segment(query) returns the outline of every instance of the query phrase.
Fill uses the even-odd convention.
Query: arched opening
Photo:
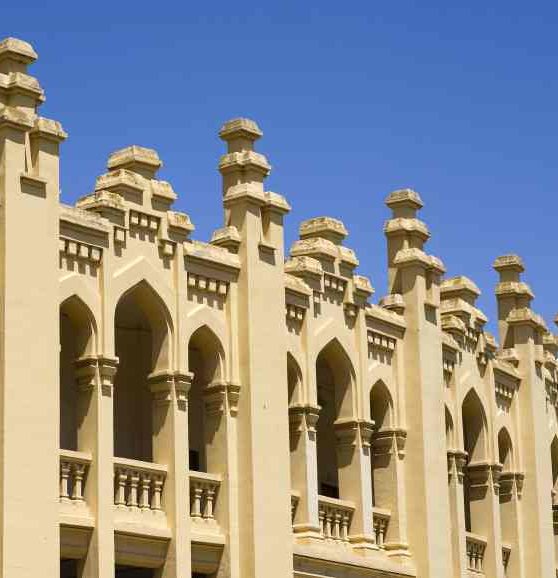
[[[76,361],[83,357],[93,354],[95,350],[95,326],[92,314],[86,305],[76,295],[66,300],[60,307],[59,319],[60,327],[60,448],[77,451],[79,447],[78,435],[81,419],[78,400],[78,390],[76,380]]]
[[[554,512],[558,510],[558,437],[554,436],[550,449],[551,455],[552,488],[551,489],[553,514],[553,525],[555,549],[555,557],[558,561],[558,525],[554,523],[555,516]]]
[[[374,424],[374,438],[377,438],[379,433],[383,430],[389,429],[392,425],[393,404],[390,392],[384,382],[380,380],[375,383],[370,392],[370,416]],[[389,465],[391,457],[390,451],[386,452],[383,445],[378,446],[373,438],[372,445],[372,451],[370,451],[372,495],[373,505],[377,507],[382,507],[387,506],[387,498],[392,489],[389,487],[382,487],[382,480],[386,477],[381,475],[381,471],[386,469]]]
[[[354,382],[354,374],[351,363],[347,355],[337,340],[333,340],[322,349],[316,360],[316,370],[318,405],[321,407],[317,424],[317,453],[318,483],[319,493],[325,496],[339,498],[339,468],[337,452],[337,443],[335,431],[335,423],[338,419],[351,417],[353,413],[352,387]]]
[[[445,423],[446,445],[446,450],[454,449],[455,442],[454,437],[454,424],[452,416],[450,411],[446,405],[445,408]]]
[[[297,406],[301,407],[302,399],[302,373],[300,368],[294,357],[289,353],[287,353],[287,375],[288,397],[288,411],[287,418],[289,421],[289,437],[290,459],[290,471],[291,487],[295,489],[300,474],[299,469],[304,469],[304,459],[298,458],[297,453],[298,446],[300,439],[300,433],[297,422],[294,427],[291,427],[291,419],[300,419],[300,415],[291,417],[292,412],[296,412]],[[305,479],[304,474],[301,479]]]
[[[478,496],[472,493],[471,488],[471,477],[469,473],[469,469],[471,465],[479,463],[486,459],[487,452],[486,443],[486,419],[484,409],[481,401],[476,392],[472,388],[463,401],[462,408],[463,429],[464,449],[467,454],[467,467],[465,468],[464,485],[465,522],[467,531],[475,531],[475,520],[473,504],[474,501],[482,502],[482,496]]]
[[[195,471],[212,472],[219,472],[219,460],[213,457],[212,448],[214,440],[215,431],[208,419],[204,402],[204,393],[208,385],[222,379],[224,354],[222,346],[215,334],[206,326],[202,326],[192,334],[188,346],[189,371],[193,373],[193,379],[189,395],[188,428],[189,456],[190,469]]]
[[[508,431],[505,427],[502,427],[498,434],[498,441],[499,463],[502,464],[502,472],[505,473],[513,471],[513,447],[511,437]]]
[[[554,436],[553,440],[551,444],[551,457],[552,479],[552,501],[553,505],[558,505],[558,437]]]
[[[153,417],[152,396],[148,383],[148,377],[155,371],[169,370],[170,358],[170,316],[161,299],[146,282],[142,281],[122,296],[116,308],[115,317],[115,349],[119,362],[114,385],[114,440],[115,456],[153,462]]]

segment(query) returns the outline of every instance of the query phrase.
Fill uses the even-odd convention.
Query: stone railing
[[[114,458],[114,504],[119,508],[124,508],[136,511],[159,511],[163,510],[162,493],[167,471],[166,467],[158,464],[122,458]]]
[[[512,549],[511,545],[503,543],[502,546],[502,561],[505,572],[507,568],[511,554]]]
[[[355,508],[354,503],[324,496],[318,496],[319,518],[319,523],[322,537],[326,540],[329,540],[341,543],[347,543],[352,518]]]
[[[486,538],[467,532],[466,537],[466,547],[468,570],[480,574],[484,574],[483,565],[485,552],[487,543]]]
[[[84,495],[85,483],[88,470],[91,463],[91,455],[85,453],[61,449],[60,452],[60,464],[59,477],[60,491],[60,502],[72,503],[84,503]]]
[[[214,516],[217,495],[221,484],[221,477],[218,475],[195,471],[190,471],[189,475],[190,483],[190,515],[193,520],[215,521],[215,514]]]
[[[389,510],[382,509],[374,507],[373,510],[373,526],[375,535],[376,543],[379,547],[383,547],[386,537],[390,519],[391,514]]]

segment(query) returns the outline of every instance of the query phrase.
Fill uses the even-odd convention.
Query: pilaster
[[[439,293],[440,277],[444,270],[442,263],[435,257],[424,252],[423,246],[429,235],[427,226],[415,216],[422,203],[420,197],[414,190],[407,189],[392,192],[385,201],[393,211],[384,228],[388,243],[389,293],[400,295],[406,327],[403,343],[405,362],[403,379],[405,384],[405,413],[407,420],[406,467],[411,474],[405,479],[406,497],[408,508],[408,533],[409,543],[419,574],[433,578],[447,578],[451,572],[450,508],[447,487],[447,470],[445,441],[442,363],[433,362],[440,359],[442,348],[439,314],[440,297]]]
[[[284,198],[275,193],[264,191],[263,181],[271,169],[265,156],[254,151],[254,143],[262,134],[255,122],[245,119],[236,119],[225,123],[220,132],[221,138],[227,142],[228,150],[218,165],[223,178],[225,226],[235,227],[241,240],[237,251],[242,265],[238,280],[238,327],[231,330],[237,335],[240,381],[242,388],[237,417],[238,445],[239,531],[243,538],[240,547],[241,573],[247,578],[264,576],[282,578],[292,574],[292,537],[289,470],[287,369],[285,315],[283,217],[290,209]]]
[[[59,574],[58,487],[59,409],[58,237],[59,143],[67,136],[57,122],[40,118],[36,112],[44,97],[38,82],[27,74],[27,67],[37,56],[30,44],[10,38],[0,42],[0,72],[8,82],[0,97],[0,229],[2,252],[0,256],[0,331],[2,335],[0,358],[0,395],[2,442],[0,453],[2,476],[0,484],[0,543],[1,575],[15,578],[42,575],[54,576]],[[25,254],[33,254],[33,266],[22,261]],[[31,556],[27,544],[34,545]]]
[[[524,563],[529,572],[542,578],[555,578],[555,560],[552,527],[552,502],[551,497],[552,477],[545,412],[546,404],[545,384],[542,375],[541,361],[543,357],[543,334],[547,332],[544,322],[531,308],[532,293],[528,285],[520,280],[524,268],[521,259],[516,255],[505,255],[496,259],[494,266],[500,277],[496,290],[500,331],[500,340],[506,350],[513,351],[518,360],[517,368],[521,377],[521,384],[517,392],[517,400],[519,420],[519,446],[522,469],[526,472],[522,495],[522,508],[530,515],[522,517]],[[531,538],[537,536],[536,541]]]

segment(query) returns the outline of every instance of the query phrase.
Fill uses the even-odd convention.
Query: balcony
[[[114,459],[114,489],[115,529],[119,532],[147,535],[152,535],[159,538],[170,538],[170,532],[167,526],[164,505],[163,493],[167,472],[167,468],[163,465],[118,457]]]
[[[484,556],[487,543],[486,538],[468,532],[466,535],[467,566],[470,573],[484,575]]]
[[[374,507],[373,510],[373,525],[375,536],[376,544],[382,549],[386,540],[387,532],[391,515],[390,511],[388,510],[378,508]]]
[[[350,526],[355,508],[354,503],[333,498],[325,497],[326,496],[318,496],[319,518],[319,524],[322,537],[327,541],[342,544],[349,542],[349,538]]]
[[[196,525],[195,531],[201,531],[208,530],[213,531],[217,529],[217,522],[215,516],[215,510],[217,497],[221,483],[221,477],[218,475],[195,471],[190,471],[189,475],[190,483],[190,515],[192,523]]]
[[[60,542],[61,555],[67,558],[82,558],[86,553],[91,532],[94,525],[94,520],[86,501],[86,489],[87,479],[92,459],[91,454],[61,449],[59,453],[59,460]]]

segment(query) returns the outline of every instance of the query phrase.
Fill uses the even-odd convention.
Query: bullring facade
[[[241,118],[224,123],[219,135],[228,148],[219,161],[225,221],[208,242],[195,240],[190,216],[172,209],[176,196],[171,185],[156,178],[161,162],[155,151],[134,145],[110,154],[106,173],[96,178],[94,190],[69,207],[59,200],[59,145],[67,137],[59,123],[38,115],[44,91],[26,69],[37,57],[30,44],[10,38],[0,42],[1,389],[0,574],[8,578],[54,577],[181,578],[206,575],[228,578],[409,578],[554,578],[556,574],[554,499],[558,475],[557,340],[530,306],[533,294],[522,278],[523,262],[514,254],[496,258],[499,340],[484,330],[487,319],[474,303],[480,291],[467,276],[445,278],[443,262],[426,251],[429,229],[418,217],[422,198],[410,189],[395,191],[385,199],[390,212],[385,225],[389,293],[373,305],[371,281],[355,272],[358,257],[345,243],[347,232],[340,221],[322,216],[300,224],[300,239],[284,251],[283,219],[291,209],[285,198],[263,186],[271,166],[254,144],[263,135],[255,122]]]

